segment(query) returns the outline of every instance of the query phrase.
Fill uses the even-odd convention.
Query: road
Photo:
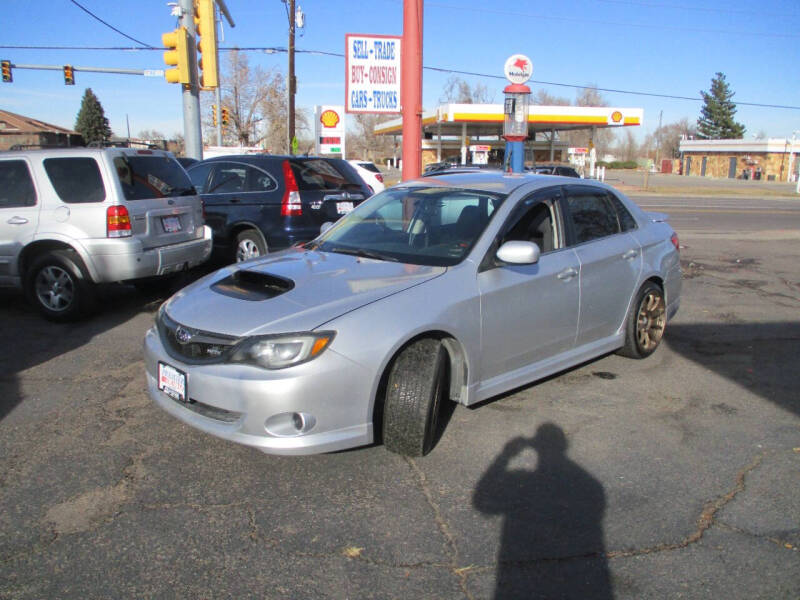
[[[43,323],[14,292],[0,292],[0,408],[0,598],[538,598],[799,598],[800,594],[800,390],[800,237],[796,205],[785,201],[707,198],[701,201],[648,197],[638,198],[647,209],[671,213],[681,240],[685,276],[682,308],[656,354],[640,362],[611,355],[473,408],[456,407],[435,450],[423,459],[403,459],[378,446],[312,457],[275,457],[210,437],[180,424],[153,405],[145,394],[141,343],[160,301],[119,285],[104,290],[104,312],[90,321],[69,325]]]

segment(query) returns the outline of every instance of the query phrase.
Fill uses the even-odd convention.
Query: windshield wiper
[[[359,248],[351,248],[339,246],[333,246],[327,251],[338,253],[366,258],[395,262],[399,262],[397,258],[372,251]]]

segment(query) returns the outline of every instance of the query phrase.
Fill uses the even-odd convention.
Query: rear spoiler
[[[646,212],[645,214],[647,218],[656,223],[665,222],[669,221],[669,215],[665,213],[655,212]]]

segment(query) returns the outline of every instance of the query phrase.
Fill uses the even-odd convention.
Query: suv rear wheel
[[[251,229],[238,233],[234,259],[236,263],[265,255],[267,252],[267,248],[259,233]]]
[[[37,257],[27,271],[25,281],[25,292],[45,318],[55,321],[69,321],[81,317],[93,304],[94,290],[80,259],[74,251],[64,250],[55,250]]]

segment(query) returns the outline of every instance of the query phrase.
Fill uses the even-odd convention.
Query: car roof
[[[112,153],[117,154],[121,152],[125,154],[143,154],[164,155],[173,156],[172,152],[161,149],[153,149],[122,147],[112,146],[100,148],[98,147],[90,147],[75,146],[71,147],[65,147],[43,148],[12,150],[0,152],[0,157],[48,155],[59,156],[91,156]]]
[[[509,173],[498,170],[484,170],[479,171],[461,172],[454,170],[433,173],[417,179],[404,182],[394,187],[414,186],[418,187],[427,186],[453,187],[497,193],[509,194],[522,185],[531,184],[541,184],[536,187],[544,187],[548,185],[565,185],[565,177],[536,174],[530,172],[522,173]],[[590,185],[607,189],[606,185],[594,180],[581,180],[579,185]]]
[[[205,163],[225,161],[232,161],[257,165],[264,162],[281,161],[286,159],[293,160],[313,160],[340,161],[341,159],[330,157],[298,155],[255,154],[241,154],[239,155],[234,154],[230,155],[221,155],[205,159],[190,166],[194,167],[200,164]]]

